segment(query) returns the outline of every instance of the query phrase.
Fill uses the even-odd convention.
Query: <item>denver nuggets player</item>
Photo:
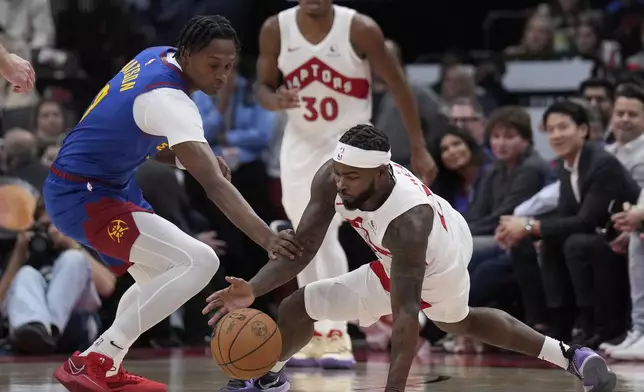
[[[357,124],[369,122],[372,114],[371,89],[371,68],[386,81],[401,112],[411,144],[412,165],[426,183],[432,182],[435,171],[435,164],[426,149],[415,103],[398,63],[388,52],[382,32],[377,23],[370,18],[346,7],[334,6],[331,0],[299,0],[299,6],[288,9],[268,19],[262,27],[259,40],[260,52],[257,65],[258,88],[257,99],[268,110],[287,110],[288,118],[281,151],[280,164],[284,208],[293,225],[298,226],[309,196],[310,185],[316,171],[331,155],[338,139],[343,131]],[[346,333],[346,322],[318,321],[312,342],[292,358],[291,365],[308,366],[319,364],[325,367],[347,367],[354,363],[350,340]],[[348,271],[347,260],[338,239],[339,221],[331,226],[314,261],[297,276],[300,287],[318,280],[338,276]],[[278,86],[280,71],[284,79],[284,86]]]
[[[211,280],[219,265],[218,257],[212,249],[152,212],[133,179],[133,172],[148,158],[154,158],[187,170],[200,182],[209,196],[232,222],[275,257],[277,253],[292,258],[300,253],[298,245],[289,233],[276,234],[260,219],[226,178],[228,168],[214,156],[204,137],[201,116],[188,95],[198,89],[213,95],[223,87],[235,61],[238,44],[236,33],[225,18],[218,16],[205,16],[192,19],[182,31],[177,47],[155,47],[144,50],[125,66],[97,95],[80,121],[65,140],[44,187],[46,207],[53,222],[64,234],[99,252],[107,265],[116,273],[129,272],[136,281],[121,298],[113,325],[84,353],[76,353],[54,372],[54,377],[72,392],[116,391],[147,392],[166,391],[166,385],[124,372],[121,363],[129,348],[141,334],[168,316],[199,291]]]

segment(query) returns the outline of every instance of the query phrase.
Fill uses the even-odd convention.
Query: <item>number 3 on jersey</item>
[[[301,97],[301,99],[304,103],[306,112],[304,115],[304,119],[311,122],[316,121],[320,117],[326,121],[334,121],[338,116],[338,103],[333,97],[325,97],[319,100],[315,97],[310,97]]]
[[[92,102],[82,117],[80,121],[81,121],[99,104],[105,97],[108,93],[110,89],[110,85],[108,84],[101,89]]]

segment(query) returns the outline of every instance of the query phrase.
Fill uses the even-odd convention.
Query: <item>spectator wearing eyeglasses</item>
[[[452,124],[467,131],[476,141],[479,145],[483,145],[485,141],[485,117],[482,108],[476,99],[473,99],[469,97],[462,97],[454,99],[450,104],[449,119]]]

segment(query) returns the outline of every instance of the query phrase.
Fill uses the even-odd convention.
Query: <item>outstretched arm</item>
[[[261,296],[290,281],[309,264],[318,250],[335,215],[334,203],[336,194],[336,188],[334,183],[331,162],[330,160],[320,168],[313,179],[311,197],[296,231],[297,238],[303,245],[302,255],[294,260],[281,257],[269,262],[248,282],[242,279],[231,277],[225,278],[232,285],[216,292],[207,298],[207,304],[202,313],[206,315],[217,309],[208,322],[212,326],[226,313],[233,310],[250,306],[256,297]]]
[[[314,178],[311,188],[311,198],[304,212],[296,231],[296,236],[303,245],[304,249],[302,255],[294,260],[290,260],[280,257],[266,264],[250,281],[255,297],[263,295],[295,278],[311,261],[319,249],[335,214],[335,205],[336,189],[333,178],[332,162],[328,161],[319,169]]]
[[[434,210],[428,205],[419,205],[402,214],[390,223],[383,239],[383,244],[392,252],[391,283],[391,303],[394,322],[392,336],[391,363],[385,391],[391,392],[404,390],[412,363],[416,353],[416,347],[418,332],[418,314],[420,306],[422,287],[425,274],[428,239],[432,229],[434,217]]]
[[[294,257],[301,253],[293,243],[297,241],[282,234],[278,237],[263,220],[259,218],[235,187],[227,180],[216,157],[204,137],[203,127],[197,107],[183,91],[169,88],[160,88],[139,95],[134,102],[133,111],[135,120],[140,129],[149,134],[166,137],[168,145],[181,165],[201,184],[208,196],[233,223],[255,242],[270,252],[286,250],[285,255]],[[283,237],[289,238],[286,242]],[[168,154],[165,158],[172,157]]]

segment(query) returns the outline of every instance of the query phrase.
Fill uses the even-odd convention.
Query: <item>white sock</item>
[[[81,356],[86,356],[93,352],[102,354],[109,357],[115,361],[115,366],[117,369],[130,346],[135,342],[127,339],[123,333],[119,331],[113,325],[91,345],[86,351],[81,354]],[[117,359],[119,363],[116,364]]]
[[[552,338],[546,336],[544,343],[538,358],[549,362],[558,366],[564,369],[568,369],[569,364],[569,360],[564,357],[560,344],[563,344],[563,349],[567,351],[570,347]]]
[[[286,365],[287,361],[278,361],[270,371],[273,372],[277,372],[281,371],[284,367]]]

